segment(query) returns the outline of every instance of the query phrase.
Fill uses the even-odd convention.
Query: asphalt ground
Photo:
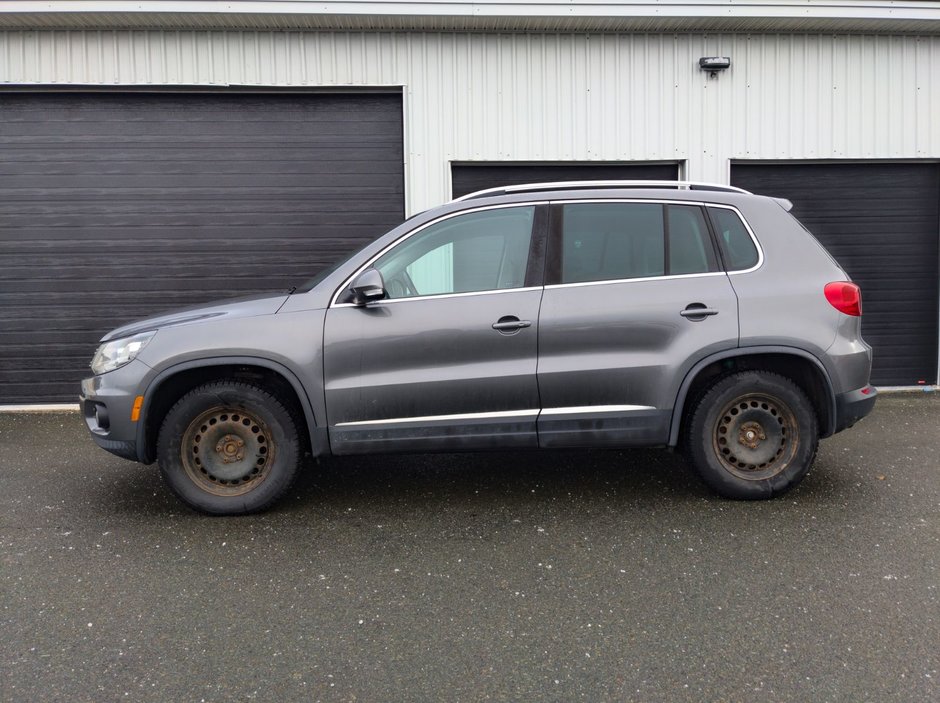
[[[677,455],[652,451],[374,457],[338,460],[311,466],[285,502],[267,515],[209,519],[184,509],[162,485],[156,467],[141,467],[106,454],[91,443],[78,414],[0,415],[0,700],[12,701],[940,701],[940,398],[932,394],[880,397],[874,413],[855,428],[823,442],[815,468],[798,489],[772,502],[738,503],[710,496]]]

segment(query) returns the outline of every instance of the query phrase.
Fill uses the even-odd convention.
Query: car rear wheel
[[[688,428],[687,444],[694,467],[705,482],[720,495],[737,499],[765,499],[781,494],[799,483],[811,468],[818,446],[818,422],[814,408],[804,392],[789,379],[774,373],[755,371],[746,371],[727,376],[716,383],[702,396],[694,409]]]
[[[217,515],[245,514],[266,509],[282,496],[291,484],[298,470],[301,455],[296,422],[287,409],[270,393],[253,385],[239,382],[217,382],[198,387],[181,398],[166,415],[158,437],[157,455],[162,475],[170,489],[182,500],[197,511]]]

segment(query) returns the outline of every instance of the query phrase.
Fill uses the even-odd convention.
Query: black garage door
[[[817,236],[863,290],[863,335],[875,350],[872,382],[883,385],[934,384],[937,378],[938,328],[938,229],[940,225],[940,167],[935,164],[873,163],[861,164],[740,164],[732,164],[731,181],[735,185],[757,193],[788,198],[794,203],[793,213]]]
[[[79,379],[89,373],[88,364],[100,335],[120,323],[178,306],[234,295],[288,288],[403,220],[402,102],[400,94],[59,94],[0,94],[0,403],[76,401]]]
[[[452,187],[453,197],[459,197],[475,191],[501,186],[531,183],[573,180],[678,180],[678,163],[566,163],[548,162],[544,163],[476,162],[475,163],[452,163]]]

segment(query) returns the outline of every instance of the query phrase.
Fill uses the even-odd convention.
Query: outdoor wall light
[[[699,59],[699,65],[701,69],[709,72],[710,77],[716,77],[718,72],[728,69],[731,65],[731,61],[730,57],[703,57]]]

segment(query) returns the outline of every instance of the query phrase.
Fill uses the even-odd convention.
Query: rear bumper
[[[839,432],[853,426],[859,420],[865,417],[872,411],[878,394],[876,389],[872,386],[865,387],[836,396],[836,423],[834,432]]]

